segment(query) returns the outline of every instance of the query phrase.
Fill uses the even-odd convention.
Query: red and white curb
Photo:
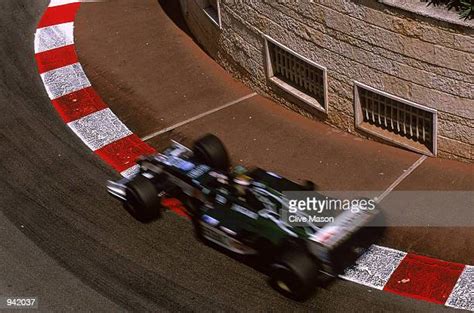
[[[359,259],[354,267],[348,270],[341,278],[370,287],[408,297],[445,305],[450,307],[474,311],[474,267],[456,263],[444,261],[375,245],[373,245],[368,252]]]
[[[136,169],[135,160],[140,155],[153,153],[155,150],[132,133],[106,105],[92,87],[78,60],[74,45],[74,19],[80,5],[79,1],[53,0],[40,21],[36,32],[34,44],[38,69],[49,97],[61,117],[74,133],[93,151],[101,158],[124,176],[130,176]]]
[[[63,120],[78,137],[93,151],[108,164],[124,176],[132,175],[136,169],[134,161],[139,155],[152,153],[156,150],[145,143],[128,129],[101,99],[92,87],[78,60],[74,45],[74,20],[80,5],[79,0],[52,0],[38,26],[35,38],[35,50],[38,69],[52,103]],[[420,299],[456,308],[474,311],[474,267],[435,259],[379,246],[373,245],[367,253],[358,260],[356,265],[347,271],[341,278],[373,288],[412,298]],[[175,204],[170,200],[171,207]]]

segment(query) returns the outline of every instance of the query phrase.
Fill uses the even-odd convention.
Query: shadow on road
[[[194,40],[194,38],[182,14],[180,6],[179,1],[175,0],[158,0],[158,2],[163,9],[167,16],[184,32],[188,35]]]

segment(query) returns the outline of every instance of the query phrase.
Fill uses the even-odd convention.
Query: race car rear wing
[[[336,217],[334,221],[325,225],[315,234],[309,237],[308,247],[312,254],[325,263],[330,265],[336,273],[342,271],[347,267],[351,265],[382,235],[384,231],[383,222],[383,212],[377,207],[372,210],[352,210],[345,211]]]

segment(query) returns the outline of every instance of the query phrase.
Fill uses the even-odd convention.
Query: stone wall
[[[312,118],[316,118],[352,133],[367,137],[366,133],[356,129],[354,121],[354,81],[359,82],[421,105],[437,110],[437,152],[438,156],[474,162],[474,21],[451,23],[457,16],[442,20],[412,11],[407,11],[390,5],[369,0],[289,0],[285,1],[267,0],[220,0],[220,27],[211,21],[202,9],[204,0],[181,0],[183,12],[189,26],[195,37],[213,58],[235,76],[259,92],[273,98],[282,104]],[[327,68],[328,84],[328,114],[314,110],[290,97],[280,89],[268,82],[265,72],[264,34],[270,37],[301,55]]]

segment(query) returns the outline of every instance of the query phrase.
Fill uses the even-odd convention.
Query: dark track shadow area
[[[47,96],[36,67],[33,48],[34,34],[39,20],[48,4],[48,0],[1,0],[0,5],[0,241],[0,296],[37,296],[40,310],[44,312],[63,311],[64,307],[74,311],[115,311],[121,308],[89,285],[90,280],[86,277],[78,278],[74,269],[86,259],[98,259],[87,252],[91,241],[73,224],[80,221],[83,208],[88,207],[91,212],[97,212],[99,207],[93,198],[100,198],[100,188],[104,178],[112,173],[96,159],[66,127],[57,114]],[[85,190],[95,185],[98,190],[90,192]],[[77,259],[81,249],[84,253]]]
[[[189,28],[186,23],[181,11],[180,5],[178,0],[158,0],[158,2],[166,14],[181,30],[194,39],[194,38]]]

